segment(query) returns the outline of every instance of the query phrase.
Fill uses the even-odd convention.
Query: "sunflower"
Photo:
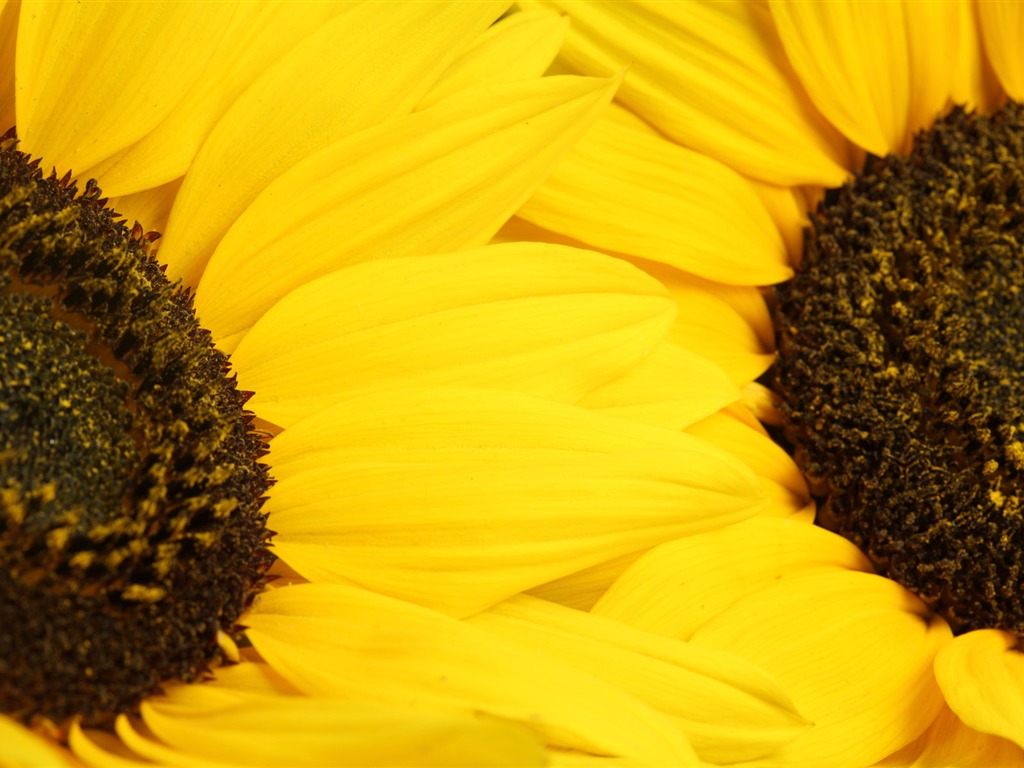
[[[543,76],[564,40],[566,20],[546,13],[505,14],[509,3],[22,3],[0,9],[3,124],[12,128],[0,142],[0,382],[0,539],[4,563],[0,609],[0,763],[14,765],[519,765],[616,759],[652,764],[745,761],[771,754],[809,727],[773,674],[730,651],[662,639],[585,611],[609,581],[654,546],[743,521],[763,511],[800,516],[807,490],[738,407],[741,380],[768,358],[762,349],[730,349],[733,366],[718,367],[685,345],[707,339],[699,312],[677,319],[677,295],[707,296],[708,313],[771,327],[750,294],[682,278],[668,287],[633,265],[583,247],[492,239],[604,111],[622,77]],[[767,391],[749,386],[746,399],[763,404]]]
[[[1024,10],[1011,3],[657,3],[630,3],[522,2],[524,10],[556,10],[572,23],[557,69],[597,76],[629,67],[613,105],[505,229],[553,242],[585,244],[637,264],[677,292],[681,318],[668,337],[720,367],[743,392],[745,405],[796,458],[821,506],[816,516],[761,514],[738,524],[659,546],[589,587],[574,584],[554,598],[650,633],[736,653],[774,674],[812,726],[762,761],[767,765],[1024,765],[1024,659],[1022,655],[1019,400],[1020,342],[1016,336],[1020,274],[1021,107],[1024,96]],[[747,423],[727,448],[748,457],[755,427]],[[765,328],[760,296],[768,297],[776,329]],[[783,461],[774,478],[801,492]],[[706,438],[719,432],[714,421],[696,427]]]

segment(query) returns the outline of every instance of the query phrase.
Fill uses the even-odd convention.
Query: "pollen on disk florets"
[[[258,459],[265,451],[223,357],[197,322],[188,292],[169,283],[149,251],[150,237],[119,222],[91,182],[80,196],[68,179],[45,178],[8,133],[0,142],[0,712],[27,720],[81,715],[88,723],[131,708],[165,681],[199,679],[219,656],[217,632],[234,633],[236,620],[264,582],[270,559],[262,499],[271,481]]]
[[[871,159],[862,174],[831,195],[812,218],[803,263],[793,281],[778,290],[779,359],[775,372],[789,436],[815,493],[824,497],[818,521],[853,541],[872,558],[880,572],[908,587],[947,619],[956,632],[992,627],[1024,633],[1024,312],[1024,106],[1011,103],[991,117],[957,109],[918,136],[910,156]]]

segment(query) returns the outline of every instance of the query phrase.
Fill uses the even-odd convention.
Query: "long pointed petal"
[[[351,587],[313,584],[272,590],[264,594],[244,619],[249,627],[247,634],[263,658],[309,694],[376,700],[386,705],[453,714],[481,713],[524,725],[552,744],[598,754],[621,755],[656,765],[692,765],[698,762],[688,743],[671,719],[614,687],[513,642],[432,611]]]
[[[543,244],[508,244],[443,255],[380,260],[357,265],[306,284],[281,300],[248,333],[232,356],[242,386],[257,393],[252,402],[262,417],[284,427],[333,403],[343,392],[411,385],[479,386],[517,390],[571,403],[635,367],[662,339],[673,319],[674,304],[658,282],[628,264],[590,252]]]
[[[1013,99],[1024,99],[1024,65],[1021,61],[1020,52],[1024,43],[1024,9],[1018,3],[976,3],[980,27],[987,59],[1006,93]]]
[[[673,266],[712,280],[749,285],[767,285],[788,279],[791,275],[786,248],[776,227],[750,184],[729,167],[699,153],[687,150],[652,132],[639,130],[616,118],[614,109],[594,125],[517,214],[546,229],[560,232],[601,249],[626,253]]]
[[[687,640],[706,623],[749,594],[791,573],[822,568],[872,570],[869,562],[852,544],[838,536],[801,521],[758,517],[724,529],[662,545],[641,558],[628,569],[594,607],[593,612],[647,631]]]
[[[232,227],[218,247],[198,287],[196,305],[205,325],[220,339],[244,331],[279,298],[302,283],[353,263],[386,257],[439,253],[484,245],[550,172],[556,161],[596,117],[614,92],[615,81],[568,77],[550,77],[478,89],[445,99],[434,107],[354,135],[298,164],[267,188]]]
[[[949,765],[958,768],[1022,768],[1024,764],[1024,750],[1005,739],[976,731],[965,725],[947,705],[943,707],[933,724],[915,741],[876,764],[878,768],[944,768]]]
[[[701,759],[716,764],[739,762],[764,756],[795,739],[809,724],[801,718],[781,688],[763,671],[738,656],[641,632],[607,619],[520,595],[471,618],[469,623],[541,652],[624,690],[676,719]]]
[[[944,620],[931,616],[922,602],[894,582],[872,574],[834,569],[789,575],[744,598],[698,630],[692,641],[732,651],[757,663],[775,676],[814,726],[771,756],[777,764],[814,767],[825,765],[837,767],[869,765],[916,739],[931,724],[942,706],[942,697],[931,669],[935,655],[952,637]]]
[[[408,113],[449,63],[499,15],[507,2],[452,3],[434,0],[427,2],[363,2],[351,6],[265,71],[230,107],[202,145],[184,183],[167,229],[162,255],[170,274],[196,286],[204,265],[224,233],[264,188],[292,166],[341,138],[391,118]]]
[[[627,65],[631,68],[617,98],[679,143],[718,159],[747,176],[782,185],[816,184],[839,185],[845,176],[846,153],[843,140],[816,111],[795,80],[766,9],[759,3],[640,2],[622,3],[579,3],[567,1],[544,3],[569,15],[573,23],[562,55],[580,72],[605,75]]]
[[[950,707],[962,721],[974,729],[1006,738],[1020,747],[1024,747],[1024,655],[1016,650],[1017,640],[1011,633],[994,630],[977,630],[960,636],[942,650],[935,663],[936,677]]]
[[[540,12],[520,12],[511,14],[493,25],[461,56],[454,61],[417,105],[417,109],[424,109],[463,89],[483,85],[539,77],[547,70],[564,41],[569,24],[567,18]]]
[[[52,3],[24,0],[18,34],[16,61],[17,121],[22,148],[57,168],[80,173],[129,147],[164,120],[203,74],[235,12],[235,3],[191,3],[166,5],[159,3]]]
[[[294,426],[272,441],[270,460],[278,480],[267,501],[277,535],[274,547],[289,565],[310,580],[354,583],[457,615],[469,615],[523,590],[629,552],[747,518],[758,511],[761,500],[754,476],[733,458],[687,435],[511,393],[420,388],[387,391],[353,399]]]

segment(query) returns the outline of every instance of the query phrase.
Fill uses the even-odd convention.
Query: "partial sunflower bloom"
[[[533,595],[602,572],[602,591],[631,561],[660,544],[741,522],[767,509],[787,514],[802,481],[771,487],[758,452],[729,449],[743,382],[766,360],[763,334],[728,352],[734,369],[707,363],[677,327],[703,327],[701,316],[677,316],[677,296],[704,290],[696,280],[667,286],[631,264],[577,245],[491,241],[605,110],[622,77],[543,76],[564,39],[567,21],[544,13],[505,14],[508,3],[185,4],[25,3],[0,8],[0,111],[11,130],[0,143],[1,323],[0,578],[0,765],[532,765],[613,760],[680,765],[760,759],[796,739],[810,726],[772,675],[734,653],[665,639]],[[771,326],[749,293],[724,290],[707,303],[719,317]],[[731,712],[725,727],[708,713]]]
[[[746,415],[755,414],[791,452],[810,485],[791,479],[797,465],[783,457],[770,475],[763,460],[779,448],[757,448],[749,439],[726,442],[724,426],[736,431],[736,405],[684,429],[756,463],[763,487],[768,477],[791,491],[790,510],[811,490],[820,504],[815,527],[807,514],[760,515],[731,527],[672,542],[598,573],[549,585],[551,598],[653,633],[736,653],[772,672],[813,726],[764,759],[765,765],[1024,765],[1024,679],[1020,497],[1019,321],[1022,134],[1019,100],[1024,98],[1024,70],[1019,59],[1024,17],[1018,5],[997,3],[638,3],[522,2],[523,9],[556,11],[572,22],[557,69],[596,76],[630,65],[612,107],[522,208],[514,225],[550,242],[585,244],[634,262],[667,285],[688,285],[670,339],[711,363],[741,388]],[[699,326],[684,319],[723,301],[734,311]]]

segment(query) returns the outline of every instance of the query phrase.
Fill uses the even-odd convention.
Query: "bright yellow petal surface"
[[[976,730],[1005,738],[1024,748],[1024,656],[1016,649],[1017,640],[1011,633],[994,630],[978,630],[959,636],[940,653],[935,664],[936,677],[950,707],[963,722]]]
[[[184,175],[206,136],[235,99],[264,71],[272,67],[300,42],[328,22],[332,16],[351,8],[351,4],[321,3],[259,2],[239,4],[230,20],[201,77],[193,86],[182,93],[184,97],[158,126],[124,152],[90,171],[89,175],[97,177],[106,195],[132,194],[168,183]],[[318,72],[310,69],[302,80],[312,88],[317,86],[309,78]],[[324,60],[323,67],[334,67],[334,62]]]
[[[454,61],[417,105],[418,109],[426,108],[463,89],[476,86],[539,77],[551,64],[564,41],[569,24],[567,18],[543,12],[512,13],[491,26],[464,54]]]
[[[15,57],[20,0],[4,0],[0,5],[0,131],[4,132],[15,125],[15,84],[14,79]]]
[[[876,764],[881,768],[988,768],[1021,768],[1024,764],[1024,750],[1003,738],[981,733],[966,726],[947,706],[943,706],[938,716],[930,727],[917,740]]]
[[[643,550],[623,555],[529,589],[528,594],[577,610],[590,611],[599,599],[630,565],[648,550]]]
[[[598,754],[627,756],[654,765],[694,765],[697,757],[671,718],[615,687],[517,643],[434,612],[370,592],[339,585],[310,585],[274,589],[264,594],[243,620],[250,627],[247,634],[262,657],[309,694],[376,700],[389,706],[454,714],[483,714],[522,724],[552,744]]]
[[[957,63],[952,84],[951,97],[953,102],[986,111],[993,111],[1005,96],[988,58],[985,53],[981,35],[979,17],[981,7],[990,4],[960,0],[957,4],[959,15],[959,39],[957,45]]]
[[[931,616],[922,602],[897,584],[876,575],[836,569],[796,573],[742,599],[696,631],[691,641],[734,652],[762,666],[781,683],[801,713],[815,725],[765,761],[767,765],[832,766],[859,766],[875,762],[917,738],[933,722],[943,702],[931,668],[936,653],[952,636],[944,620]]]
[[[799,513],[811,501],[805,480],[791,457],[759,428],[755,429],[745,424],[732,413],[723,412],[686,427],[686,431],[728,452],[743,462],[756,473],[769,499],[769,504],[763,513],[783,516]]]
[[[778,30],[793,68],[816,105],[832,123],[856,144],[877,155],[902,151],[908,144],[911,91],[911,71],[905,8],[901,2],[857,3],[781,2],[773,0],[770,5]],[[933,64],[935,48],[927,50]]]
[[[19,24],[16,60],[17,121],[22,150],[45,159],[44,170],[56,165],[60,175],[69,169],[79,174],[129,147],[162,122],[204,74],[237,9],[235,3],[53,3],[24,0]]]
[[[772,324],[764,300],[756,288],[745,286],[723,286],[670,268],[644,261],[637,264],[654,276],[670,291],[677,304],[677,317],[668,337],[674,343],[714,363],[723,370],[734,384],[743,386],[759,377],[774,361]]]
[[[69,745],[77,760],[90,768],[141,768],[155,764],[141,758],[126,747],[120,739],[107,731],[96,729],[82,729],[78,722],[73,722],[69,732]],[[156,763],[156,765],[166,766],[166,763]]]
[[[517,214],[523,218],[602,249],[627,253],[670,265],[724,283],[762,285],[780,282],[791,277],[786,249],[779,232],[750,184],[726,165],[646,131],[636,130],[610,113],[595,124]]]
[[[16,721],[0,715],[0,768],[56,768],[60,766],[74,766],[73,762],[64,750],[59,749],[50,741],[32,732]]]
[[[130,195],[111,199],[108,205],[129,223],[140,222],[147,231],[163,232],[176,196],[181,186],[181,180],[178,179],[167,184]]]
[[[752,181],[751,185],[774,222],[785,242],[791,265],[799,264],[803,249],[803,229],[809,225],[806,203],[799,191],[762,182]]]
[[[442,768],[449,766],[509,768],[544,765],[543,748],[536,738],[519,726],[464,716],[388,708],[362,701],[299,697],[247,696],[230,701],[217,700],[176,704],[173,700],[157,699],[142,704],[142,717],[152,736],[147,737],[142,725],[122,720],[118,730],[124,740],[146,757],[184,760],[195,757],[222,764],[245,766],[287,765],[292,766],[409,766]]]
[[[672,429],[682,429],[713,414],[738,399],[740,393],[720,368],[701,357],[669,342],[663,342],[636,366],[622,376],[592,391],[577,403],[583,407]]]
[[[966,54],[959,51],[960,41],[961,6],[968,3],[955,1],[953,2],[904,2],[904,17],[906,28],[910,86],[909,97],[908,129],[911,135],[921,129],[929,127],[944,110],[953,91],[959,60]]]
[[[837,186],[846,175],[843,142],[819,115],[794,80],[766,9],[760,4],[743,2],[721,3],[675,2],[583,3],[567,1],[544,3],[570,16],[572,23],[563,55],[574,68],[589,74],[609,74],[628,64],[630,70],[617,98],[679,143],[720,160],[747,176],[786,186],[809,183]]]
[[[983,38],[985,53],[1003,88],[1010,97],[1019,100],[1024,99],[1024,66],[1020,54],[1024,41],[1024,7],[1015,2],[978,2],[977,7],[980,30]]]
[[[242,386],[257,393],[252,403],[262,418],[284,427],[333,403],[342,392],[417,384],[497,387],[570,402],[628,372],[661,342],[672,321],[676,307],[660,284],[631,265],[591,252],[544,244],[525,243],[493,246],[444,255],[379,260],[357,265],[308,283],[279,301],[249,332],[231,357]]]
[[[265,72],[235,101],[211,132],[194,161],[170,221],[162,254],[170,274],[196,286],[204,264],[225,232],[265,187],[293,165],[345,136],[410,111],[439,75],[501,12],[506,2],[453,3],[434,0],[427,2],[360,2],[323,26]]]
[[[868,572],[871,568],[865,557],[848,541],[805,522],[759,517],[730,527],[662,545],[639,559],[619,579],[594,607],[593,612],[650,632],[687,640],[705,624],[742,599],[787,575],[814,569],[855,569]]]
[[[458,615],[469,615],[523,590],[645,547],[745,519],[759,511],[761,499],[754,475],[733,457],[685,434],[511,393],[417,388],[373,393],[341,403],[286,430],[272,442],[270,460],[277,480],[267,505],[276,531],[275,550],[309,580],[354,583]]]
[[[605,106],[614,91],[615,81],[570,77],[550,77],[472,90],[444,100],[431,108],[354,135],[300,163],[268,187],[241,216],[218,247],[197,289],[196,307],[217,340],[246,330],[278,299],[302,283],[352,263],[387,257],[440,253],[485,244],[549,173],[553,165]]]
[[[536,650],[616,686],[674,718],[689,739],[701,760],[719,764],[737,762],[764,756],[796,738],[809,724],[801,718],[781,688],[759,668],[732,654],[651,635],[607,619],[521,595],[473,617],[469,623]]]

